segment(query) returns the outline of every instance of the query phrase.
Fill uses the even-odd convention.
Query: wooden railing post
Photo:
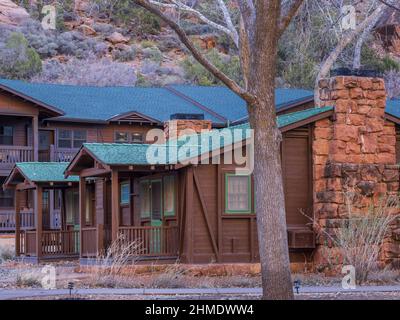
[[[50,147],[50,161],[53,162],[57,161],[56,158],[55,152],[55,148],[53,144],[51,144]]]
[[[42,195],[42,188],[41,186],[37,186],[34,193],[35,193],[35,202],[36,224],[36,253],[38,260],[39,260],[42,254],[42,230],[43,216]]]
[[[82,258],[83,250],[83,241],[84,237],[83,236],[83,229],[85,225],[85,215],[86,205],[85,201],[86,197],[86,181],[84,177],[80,177],[79,184],[79,207],[80,227],[80,255]]]
[[[15,190],[15,252],[17,257],[20,256],[20,234],[21,236],[20,229],[20,191]]]

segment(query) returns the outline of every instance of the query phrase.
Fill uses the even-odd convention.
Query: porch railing
[[[61,162],[70,162],[76,154],[77,153],[79,149],[73,149],[75,148],[67,149],[59,149],[57,148],[53,145],[51,145],[50,150],[50,157],[51,157],[50,161]]]
[[[178,256],[179,247],[178,226],[161,226],[157,227],[151,226],[146,226],[134,227],[128,226],[130,227],[120,227],[119,232],[124,240],[130,243],[135,242],[135,248],[139,256]]]
[[[31,146],[12,146],[0,145],[0,165],[3,164],[13,164],[17,162],[28,162],[33,161],[33,147]]]
[[[15,231],[16,224],[15,223],[15,213],[14,209],[9,211],[4,211],[0,212],[0,232],[6,232]],[[21,230],[27,230],[35,228],[35,224],[33,210],[28,210],[30,211],[26,211],[20,212],[20,226]]]
[[[79,256],[79,231],[72,230],[70,231],[61,231],[57,230],[55,231],[43,231],[42,235],[41,248],[41,255],[45,257],[70,256]],[[29,256],[37,256],[36,249],[36,231],[23,231],[20,236],[20,253]]]

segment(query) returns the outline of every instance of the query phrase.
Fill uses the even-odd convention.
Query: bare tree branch
[[[204,15],[200,11],[196,10],[180,1],[175,0],[171,0],[171,3],[162,2],[154,0],[148,0],[149,3],[160,7],[177,9],[185,12],[191,14],[199,19],[204,23],[210,26],[215,29],[223,32],[229,36],[233,41],[238,48],[239,46],[239,37],[236,29],[233,24],[228,10],[223,0],[217,0],[220,8],[223,14],[227,27],[217,23],[211,20]]]
[[[395,10],[400,11],[400,7],[398,7],[392,4],[387,1],[383,0],[377,0],[379,1],[383,4],[384,4],[389,7]]]
[[[315,87],[315,97],[316,103],[319,103],[319,95],[318,84],[319,80],[327,76],[331,68],[347,45],[354,40],[356,36],[362,32],[366,28],[367,28],[370,23],[375,20],[378,15],[379,17],[386,6],[385,4],[380,4],[373,12],[371,15],[366,18],[363,22],[358,25],[356,29],[349,33],[343,36],[342,38],[327,58],[320,67],[319,72],[316,78]]]
[[[238,3],[241,16],[243,24],[243,29],[246,33],[248,41],[252,42],[254,38],[254,29],[256,18],[256,12],[254,4],[252,0],[238,0]]]
[[[174,30],[182,42],[192,54],[197,61],[230,89],[245,100],[247,103],[254,104],[257,98],[251,94],[230,78],[216,67],[209,61],[205,57],[195,46],[191,40],[188,37],[182,27],[181,27],[173,20],[159,10],[158,6],[152,4],[147,0],[132,0],[137,4],[141,6],[160,18]]]
[[[279,35],[280,37],[289,25],[294,16],[296,15],[301,6],[304,2],[304,0],[294,0],[294,1],[287,11],[281,19],[280,24],[280,28]]]

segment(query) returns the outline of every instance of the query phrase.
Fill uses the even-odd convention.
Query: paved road
[[[156,289],[124,289],[102,288],[97,288],[95,289],[77,289],[73,290],[73,294],[86,295],[124,295],[157,296],[180,295],[250,295],[261,295],[261,288],[208,288]],[[353,290],[346,290],[340,287],[334,286],[325,287],[315,286],[308,286],[300,288],[300,293],[332,293],[355,292],[400,292],[400,286],[360,286]],[[18,298],[37,297],[41,296],[64,295],[69,294],[69,290],[65,289],[48,290],[40,289],[0,289],[0,300],[9,300]]]

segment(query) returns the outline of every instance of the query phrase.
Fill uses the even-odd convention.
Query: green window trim
[[[167,194],[166,191],[168,186],[167,182],[169,179],[169,183],[172,183],[172,210],[169,211],[165,210],[164,211],[164,216],[175,216],[175,195],[176,197],[175,188],[175,176],[173,175],[169,175],[171,176],[165,176],[163,180],[163,193],[164,209],[166,209],[166,205],[167,203],[166,198]]]
[[[143,180],[139,182],[140,187],[140,191],[139,189],[140,195],[140,217],[143,218],[150,218],[151,214],[151,210],[150,189],[150,180]],[[149,202],[148,205],[148,211],[142,211],[143,207],[143,202],[142,204],[143,199],[143,195],[142,193],[143,189],[147,194],[147,198],[145,199]],[[146,187],[146,191],[145,189]]]
[[[252,192],[251,179],[251,175],[243,175],[231,173],[226,173],[225,176],[225,213],[234,214],[249,214],[253,213],[252,208]],[[229,177],[233,177],[231,176],[246,176],[248,180],[248,209],[242,210],[229,210],[228,207],[228,183]]]
[[[121,183],[120,188],[120,204],[123,205],[129,205],[130,203],[130,184],[128,180],[127,182],[125,182]]]

